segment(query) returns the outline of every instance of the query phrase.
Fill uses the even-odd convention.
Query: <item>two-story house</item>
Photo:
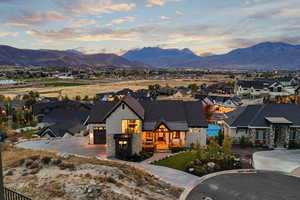
[[[140,153],[143,148],[153,148],[157,151],[167,151],[174,147],[189,147],[198,143],[202,145],[206,144],[206,130],[208,123],[204,116],[204,110],[201,102],[191,101],[139,101],[130,96],[124,98],[116,102],[98,102],[92,109],[88,120],[89,144],[107,144],[107,157],[122,157]]]

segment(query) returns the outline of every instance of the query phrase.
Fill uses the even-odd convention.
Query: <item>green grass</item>
[[[48,87],[65,87],[78,86],[85,85],[80,83],[65,82],[54,82],[52,83],[46,83],[45,85]]]
[[[155,163],[155,165],[163,166],[176,169],[179,170],[183,170],[185,169],[185,165],[190,162],[195,160],[196,158],[196,152],[185,152],[174,156],[161,161]]]
[[[22,132],[24,135],[31,136],[38,133],[40,131],[37,129],[32,129],[34,130],[29,130]]]

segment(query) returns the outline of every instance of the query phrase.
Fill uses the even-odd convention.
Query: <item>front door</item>
[[[132,152],[131,141],[130,139],[116,139],[116,144],[115,142],[116,148],[116,158],[123,159],[127,159],[131,156]]]
[[[275,129],[275,136],[274,141],[275,147],[280,148],[284,148],[285,144],[285,133],[286,135],[285,130],[286,130],[285,127],[280,126],[276,126]]]
[[[161,150],[165,150],[169,149],[168,142],[169,133],[165,132],[159,132],[157,133],[156,134],[156,149]]]

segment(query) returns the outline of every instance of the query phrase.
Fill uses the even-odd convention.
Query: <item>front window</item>
[[[138,120],[122,120],[122,133],[136,133],[140,132],[140,121]]]
[[[298,133],[294,132],[290,132],[289,136],[289,140],[296,140],[296,134]]]
[[[179,139],[180,137],[180,132],[174,132],[173,135],[173,139]]]
[[[290,131],[289,136],[289,140],[297,140],[299,138],[300,134],[299,129],[295,128],[291,128]]]
[[[266,139],[266,135],[264,130],[258,130],[256,133],[256,140],[265,140]]]

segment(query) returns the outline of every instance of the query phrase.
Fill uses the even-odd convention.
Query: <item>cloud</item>
[[[146,7],[161,6],[162,6],[167,3],[170,2],[180,2],[184,0],[148,0],[148,4],[147,2]]]
[[[69,25],[72,27],[83,27],[95,24],[96,22],[95,20],[81,19],[82,20],[72,21]]]
[[[121,24],[127,22],[134,22],[136,18],[135,16],[125,16],[127,17],[123,17],[111,20],[111,21],[104,25],[107,26],[111,26]]]
[[[300,18],[300,8],[294,7],[296,8],[286,8],[282,9],[276,13],[272,15],[275,17],[282,18],[290,18],[294,19],[296,18]]]
[[[49,11],[45,12],[24,12],[19,16],[14,17],[8,20],[8,22],[4,25],[8,26],[19,27],[24,27],[32,25],[38,25],[43,24],[49,22],[54,22],[61,21],[65,19],[65,17],[63,14],[56,11]]]
[[[175,15],[182,16],[185,14],[182,12],[177,10],[175,13],[177,14]]]
[[[170,20],[172,18],[165,16],[161,16],[160,19],[163,20]]]
[[[66,29],[58,30],[59,31],[51,30],[41,31],[35,30],[33,29],[26,32],[28,35],[37,36],[45,38],[54,39],[65,39],[74,37],[79,33],[76,30],[68,28],[64,28]]]
[[[96,15],[97,14],[110,13],[116,11],[127,11],[131,10],[136,7],[136,3],[115,3],[114,4],[112,0],[73,0],[71,4],[69,0],[63,0],[60,4],[63,8],[75,13],[80,14]]]
[[[16,37],[20,34],[18,32],[14,32],[2,31],[0,29],[0,38],[3,37]]]

